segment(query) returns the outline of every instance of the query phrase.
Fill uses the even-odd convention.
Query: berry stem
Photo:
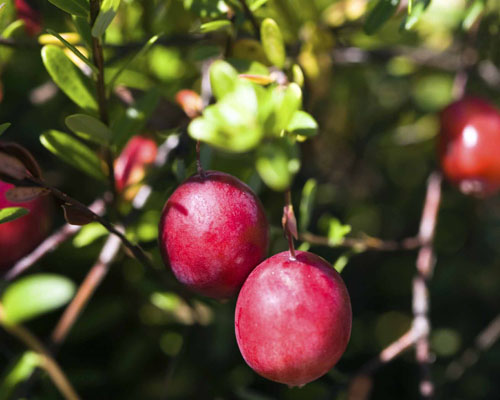
[[[196,148],[197,166],[197,171],[199,175],[203,178],[205,178],[206,175],[201,163],[200,153],[200,149],[201,145],[199,140],[197,140],[196,144]]]
[[[296,256],[294,244],[293,239],[294,233],[291,229],[296,230],[296,226],[295,219],[291,197],[291,190],[287,189],[285,193],[285,203],[282,221],[283,228],[288,241],[289,247],[289,258],[292,262],[296,260]]]

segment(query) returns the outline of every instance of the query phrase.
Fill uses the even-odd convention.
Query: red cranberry
[[[0,224],[0,269],[5,269],[11,266],[19,259],[26,255],[44,239],[50,228],[52,217],[52,206],[50,198],[46,196],[38,198],[32,201],[23,203],[13,203],[5,198],[5,193],[14,186],[0,180],[0,209],[8,207],[23,207],[29,209],[30,213],[23,217],[6,223]]]
[[[238,297],[235,314],[235,329],[237,342],[243,357],[249,366],[265,378],[292,386],[301,386],[322,376],[335,365],[344,352],[350,337],[352,318],[349,294],[341,277],[325,260],[318,256],[307,252],[297,252],[295,260],[291,260],[288,251],[273,256],[264,261],[253,271],[245,282]]]
[[[165,263],[170,266],[178,280],[200,294],[215,298],[227,298],[235,295],[248,275],[266,255],[268,244],[268,223],[261,203],[249,187],[233,176],[218,171],[206,171],[203,176],[195,175],[178,187],[165,204],[159,227],[159,245]]]
[[[483,99],[472,97],[467,97],[448,106],[441,112],[441,128],[439,144],[439,154],[442,170],[447,179],[458,186],[462,192],[483,196],[490,195],[500,190],[500,115],[497,109]]]

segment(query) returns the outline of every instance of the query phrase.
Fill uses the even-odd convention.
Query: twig
[[[348,400],[364,400],[368,399],[372,389],[373,381],[372,375],[381,367],[393,360],[414,345],[423,333],[418,331],[418,327],[413,324],[412,328],[388,346],[375,358],[366,363],[359,371],[350,382],[348,392]]]
[[[81,228],[81,226],[66,224],[59,229],[37,246],[32,252],[21,259],[8,271],[4,277],[5,280],[9,281],[15,278],[29,268],[43,257],[49,252],[53,251],[61,244],[77,233]],[[105,201],[101,198],[94,201],[89,207],[96,215],[103,215],[105,208]]]
[[[478,334],[474,341],[474,345],[465,350],[461,355],[461,356],[451,362],[446,369],[446,378],[450,380],[457,380],[464,374],[465,370],[475,364],[479,358],[481,353],[489,349],[500,337],[500,313],[488,324],[488,326]]]
[[[253,13],[246,2],[246,0],[239,0],[240,3],[246,16],[252,25],[253,27],[256,38],[260,41],[260,28],[258,22]]]
[[[338,242],[334,242],[327,237],[320,236],[307,232],[299,233],[299,240],[318,245],[326,246],[334,248],[339,247],[350,247],[355,248],[361,251],[371,250],[380,251],[412,250],[414,250],[420,246],[420,242],[418,238],[414,237],[407,238],[400,241],[384,240],[368,236],[364,238],[344,238]]]
[[[92,35],[92,49],[93,61],[98,70],[96,77],[96,85],[98,106],[100,119],[104,124],[108,125],[109,121],[106,92],[105,78],[104,61],[103,50],[101,42],[101,39]],[[114,172],[113,155],[109,147],[103,145],[102,150],[104,154],[104,158],[108,168],[108,176],[110,189],[113,194],[114,199],[116,196],[116,192]],[[92,28],[100,11],[100,0],[90,0],[90,22]]]
[[[118,230],[107,220],[94,212],[81,202],[69,196],[58,189],[37,178],[29,176],[22,181],[18,181],[12,180],[19,186],[26,186],[33,185],[37,187],[41,187],[47,189],[57,198],[67,204],[84,213],[102,225],[111,233],[119,237],[125,246],[125,247],[129,249],[136,259],[148,268],[153,268],[150,260],[144,251],[139,245],[131,243],[122,232]]]
[[[68,400],[79,400],[80,398],[62,370],[56,361],[49,352],[37,338],[21,325],[12,325],[2,322],[1,309],[0,310],[0,322],[3,328],[22,342],[29,348],[37,353],[40,357],[40,367],[44,369],[47,373],[64,398]]]
[[[291,190],[287,189],[285,192],[285,203],[283,211],[282,224],[285,235],[288,241],[289,249],[289,257],[292,261],[296,260],[296,256],[294,244],[293,239],[294,236],[297,237],[297,233],[296,224],[291,197]]]
[[[419,238],[422,245],[419,251],[416,264],[417,270],[417,274],[413,281],[413,306],[414,320],[413,324],[424,332],[422,336],[417,340],[416,347],[416,355],[417,361],[420,365],[421,377],[419,388],[422,399],[431,399],[434,394],[434,386],[432,381],[430,365],[431,361],[430,347],[429,343],[430,325],[429,313],[430,303],[428,286],[428,282],[432,276],[435,260],[433,249],[433,242],[441,198],[441,184],[442,178],[440,173],[435,172],[429,177],[425,202],[420,225]]]
[[[97,261],[88,273],[72,301],[66,308],[62,316],[58,322],[51,336],[51,341],[56,345],[60,345],[65,339],[70,330],[90,299],[93,294],[101,282],[108,272],[111,264],[118,253],[121,243],[118,237],[110,235],[104,245],[99,256]]]

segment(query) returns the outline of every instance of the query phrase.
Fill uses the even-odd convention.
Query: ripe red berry
[[[352,319],[350,298],[342,278],[325,260],[318,256],[307,252],[297,252],[295,260],[291,260],[287,251],[275,255],[261,263],[250,275],[245,282],[238,297],[235,314],[235,329],[237,342],[243,357],[249,366],[265,378],[292,386],[301,386],[322,376],[337,362],[346,349],[350,336]]]
[[[19,259],[27,254],[42,241],[47,234],[50,228],[52,216],[52,206],[50,198],[46,196],[38,198],[32,201],[23,203],[13,203],[5,198],[5,193],[14,186],[0,180],[0,209],[8,207],[23,207],[29,209],[29,214],[16,220],[0,224],[0,269],[4,269],[10,267]]]
[[[165,263],[170,266],[178,280],[193,290],[204,295],[215,298],[227,298],[235,295],[248,275],[266,255],[268,244],[268,223],[261,203],[249,187],[231,175],[215,171],[206,171],[204,176],[195,175],[178,187],[165,204],[159,227],[159,245]]]
[[[145,170],[148,165],[154,162],[157,154],[157,146],[154,140],[144,136],[136,136],[131,138],[115,162],[114,169],[115,182],[117,191],[121,192],[140,182],[143,178],[145,174]],[[124,197],[131,198],[136,190],[131,190],[132,194]]]
[[[462,192],[482,196],[491,195],[500,189],[500,115],[497,109],[483,99],[468,97],[453,103],[445,108],[441,114],[441,130],[439,140],[439,154],[442,170],[449,181],[457,185]]]

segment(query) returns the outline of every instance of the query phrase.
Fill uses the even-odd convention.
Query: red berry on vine
[[[463,193],[487,196],[497,192],[500,188],[500,115],[497,109],[483,99],[472,97],[466,97],[447,106],[441,113],[441,130],[439,140],[439,155],[442,169],[444,174],[450,182],[456,184]]]
[[[122,192],[128,188],[140,182],[144,177],[146,167],[154,162],[157,154],[157,145],[155,141],[145,136],[133,136],[128,142],[115,162],[114,169],[115,182],[117,191]]]
[[[249,187],[233,176],[218,171],[206,171],[203,175],[197,174],[190,178],[177,188],[165,204],[159,226],[159,246],[165,263],[170,266],[177,279],[194,291],[213,298],[227,298],[236,294],[248,275],[266,255],[268,244],[268,223],[261,203]]]
[[[301,386],[320,377],[333,367],[345,351],[350,337],[352,318],[350,298],[342,278],[324,259],[312,253],[297,251],[295,260],[291,260],[288,251],[274,255],[263,262],[249,275],[238,296],[235,314],[235,330],[237,342],[243,357],[249,366],[265,378],[292,386]]]
[[[27,208],[30,212],[26,215],[13,221],[0,224],[0,269],[4,269],[10,267],[18,260],[27,254],[42,241],[47,234],[50,228],[52,217],[52,206],[50,198],[46,196],[40,197],[30,202],[14,203],[5,198],[5,193],[14,186],[6,182],[0,181],[0,209],[8,207],[22,207]]]

